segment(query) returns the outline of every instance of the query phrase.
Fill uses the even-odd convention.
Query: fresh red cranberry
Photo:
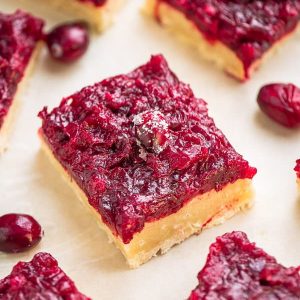
[[[64,62],[71,62],[75,61],[81,57],[86,51],[88,47],[89,43],[89,36],[88,29],[85,23],[79,22],[72,23],[68,23],[62,24],[56,27],[47,35],[46,40],[49,51],[51,56],[55,59]]]
[[[262,87],[257,97],[257,101],[262,111],[275,121],[285,126],[290,128],[295,127],[300,125],[300,89],[292,84],[270,84]]]
[[[0,251],[10,253],[14,253],[21,252],[36,245],[41,239],[42,235],[42,230],[40,225],[34,218],[29,215],[23,214],[7,214],[0,217]]]
[[[137,137],[140,143],[149,150],[156,152],[154,153],[159,153],[166,147],[168,139],[168,125],[164,116],[161,112],[156,110],[152,111],[148,111],[138,114],[134,119],[135,129]]]

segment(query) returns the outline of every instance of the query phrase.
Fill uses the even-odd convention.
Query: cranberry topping
[[[15,265],[10,275],[9,275],[0,281],[0,300],[23,299],[40,299],[73,300],[91,300],[79,292],[74,283],[59,267],[57,262],[49,253],[37,253],[30,262],[20,262]]]
[[[142,230],[146,221],[150,222],[176,212],[195,195],[204,193],[213,189],[220,190],[227,184],[242,178],[252,178],[256,172],[233,148],[208,115],[206,104],[203,100],[196,98],[189,86],[179,81],[175,74],[170,70],[163,56],[158,55],[152,57],[149,62],[126,75],[119,75],[83,89],[79,92],[63,100],[59,107],[50,112],[45,108],[39,115],[43,121],[41,132],[57,158],[87,195],[90,203],[101,215],[103,220],[125,243],[129,243],[134,234]]]
[[[51,56],[55,59],[64,62],[71,62],[75,61],[81,57],[86,51],[88,47],[89,43],[89,36],[88,29],[86,24],[81,22],[75,22],[71,23],[67,23],[59,25],[52,30],[47,36],[46,40],[49,51]]]
[[[20,82],[38,40],[42,38],[43,21],[32,16],[31,15],[21,11],[17,11],[12,14],[6,14],[0,13],[0,129],[11,104],[17,88],[18,83]]]
[[[298,178],[300,179],[300,160],[299,158],[296,162],[296,167],[294,169],[296,172]]]
[[[217,238],[216,242],[210,246],[210,251],[205,265],[198,275],[199,284],[191,294],[188,300],[201,300],[205,299],[214,300],[224,299],[237,300],[255,300],[253,299],[266,300],[276,299],[281,300],[295,300],[300,299],[300,267],[296,268],[291,267],[287,268],[277,263],[276,259],[270,256],[261,249],[256,247],[254,243],[250,243],[245,233],[239,232],[232,232]]]
[[[295,29],[298,23],[300,15],[300,1],[288,0],[281,1],[273,0],[231,0],[229,1],[221,0],[158,0],[170,5],[183,12],[187,18],[191,20],[210,42],[220,41],[234,51],[244,64],[245,74],[248,78],[248,70],[252,63],[259,58],[277,41]]]
[[[0,251],[7,252],[11,252],[15,253],[17,252],[21,252],[36,245],[41,239],[42,235],[42,230],[40,225],[34,218],[29,215],[21,214],[7,214],[0,217]]]
[[[90,3],[98,7],[103,6],[105,3],[106,5],[107,0],[79,0],[77,1]]]
[[[285,84],[277,83],[263,86],[260,90],[257,99],[258,104],[262,111],[270,117],[270,118],[284,126],[292,128],[300,125],[300,89],[292,84]]]

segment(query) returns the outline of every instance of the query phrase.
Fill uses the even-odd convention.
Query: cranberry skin
[[[169,134],[168,128],[168,124],[163,114],[156,110],[148,110],[138,115],[134,118],[135,130],[136,137],[139,141],[145,148],[158,154],[167,146]]]
[[[80,58],[86,51],[88,47],[89,43],[89,36],[88,29],[86,24],[81,22],[76,22],[72,23],[68,23],[62,24],[54,28],[46,37],[46,41],[50,54],[53,58],[62,62],[73,62]]]
[[[23,214],[7,214],[0,217],[0,251],[8,253],[16,253],[21,252],[36,245],[40,241],[42,237],[42,230],[40,225],[34,218],[29,215]]]
[[[270,117],[270,118],[284,126],[291,128],[296,127],[300,125],[300,89],[296,86],[292,84],[284,84],[276,83],[263,86],[259,92],[257,99],[258,104],[262,111]]]

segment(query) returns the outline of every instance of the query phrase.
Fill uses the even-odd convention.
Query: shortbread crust
[[[221,191],[211,191],[193,198],[177,212],[168,216],[155,221],[146,223],[144,229],[140,232],[134,235],[130,243],[126,244],[117,236],[113,234],[110,228],[103,222],[100,214],[89,204],[87,196],[54,156],[49,146],[45,140],[41,129],[39,133],[44,152],[48,157],[55,168],[70,186],[81,201],[95,217],[100,227],[105,231],[108,236],[109,240],[113,241],[123,254],[131,268],[135,268],[146,262],[159,253],[164,254],[173,246],[180,243],[193,234],[199,234],[205,228],[221,224],[236,214],[237,212],[242,211],[252,206],[252,188],[250,179],[240,179],[231,184],[227,184]]]
[[[145,14],[159,19],[159,21],[162,25],[164,27],[185,43],[190,45],[197,49],[203,58],[214,63],[230,75],[242,81],[244,81],[252,76],[253,72],[260,67],[261,64],[270,57],[274,55],[285,41],[290,37],[293,36],[295,31],[299,30],[300,25],[293,31],[287,34],[282,38],[273,44],[271,48],[263,54],[261,58],[253,62],[247,71],[245,69],[242,62],[238,57],[235,52],[220,41],[209,42],[207,39],[195,25],[192,21],[188,20],[183,13],[166,3],[159,0],[146,0],[143,10]]]
[[[93,27],[97,32],[101,32],[111,25],[114,21],[114,17],[117,12],[121,7],[125,0],[109,0],[102,6],[96,6],[91,3],[78,1],[79,0],[47,0],[46,3],[52,6],[65,12],[69,15],[78,19],[85,21]]]

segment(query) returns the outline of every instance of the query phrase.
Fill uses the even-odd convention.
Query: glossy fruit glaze
[[[43,21],[32,16],[31,15],[21,11],[17,11],[12,14],[6,14],[0,13],[0,127],[2,126],[5,116],[6,116],[16,91],[18,84],[21,80],[37,42],[42,38]]]
[[[299,158],[296,162],[296,167],[294,169],[296,172],[298,178],[300,179],[300,160]]]
[[[102,6],[109,0],[79,0],[77,1],[89,3],[94,5],[98,7]],[[112,0],[115,1],[117,0]]]
[[[79,59],[86,51],[88,47],[89,43],[89,34],[88,29],[86,24],[82,22],[69,22],[58,25],[54,28],[47,34],[46,39],[47,46],[50,54],[53,58],[59,61],[68,63],[73,62]]]
[[[300,0],[286,0],[282,1],[272,0],[232,0],[228,1],[222,0],[158,0],[158,3],[166,3],[183,12],[187,18],[191,20],[210,42],[220,41],[234,51],[244,64],[245,74],[248,78],[248,70],[252,63],[258,59],[277,41],[296,28],[300,17]]]
[[[101,82],[83,89],[79,92],[63,100],[59,106],[49,113],[46,108],[38,115],[43,119],[42,133],[56,157],[88,196],[89,202],[101,215],[103,220],[125,243],[129,243],[134,234],[142,230],[146,221],[150,222],[176,212],[194,196],[215,189],[219,191],[227,184],[242,178],[252,178],[256,172],[233,148],[208,115],[206,104],[203,100],[196,98],[189,86],[181,82],[169,68],[163,56],[158,55],[152,57],[148,63],[127,74],[106,79]]]
[[[17,214],[7,214],[0,217],[0,251],[11,253],[15,253],[24,251],[36,245],[41,240],[42,236],[42,229],[40,225],[32,216],[24,214]]]
[[[250,243],[245,233],[239,232],[232,232],[217,238],[216,242],[210,246],[210,251],[205,265],[198,275],[199,284],[191,294],[188,300],[230,300],[288,300],[300,300],[300,267],[295,268],[293,267],[287,268],[277,263],[276,259],[266,253],[261,249],[256,247],[254,243]]]
[[[44,299],[55,300],[88,300],[91,299],[81,294],[77,289],[73,281],[60,269],[56,260],[48,253],[37,253],[30,262],[20,262],[14,266],[11,274],[0,281],[0,300],[25,299],[35,299],[40,300]]]
[[[257,99],[258,104],[262,111],[266,114],[272,119],[282,125],[291,128],[296,127],[300,125],[300,90],[296,85],[290,84],[275,83],[273,84],[269,84],[262,87],[259,92]]]

